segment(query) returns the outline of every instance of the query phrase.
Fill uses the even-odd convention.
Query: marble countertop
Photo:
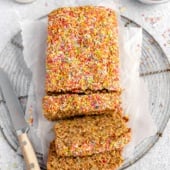
[[[114,0],[118,3],[120,13],[132,19],[138,23],[154,36],[154,38],[158,41],[170,60],[170,11],[170,3],[152,6],[139,3],[137,0]],[[10,40],[11,36],[15,34],[19,27],[19,21],[38,18],[46,14],[50,11],[58,6],[59,1],[55,0],[38,0],[31,4],[23,5],[15,3],[13,0],[0,0],[0,38],[1,36],[0,45],[0,52],[9,40]],[[170,151],[170,122],[169,122],[163,134],[163,135],[153,148],[141,159],[135,164],[128,168],[128,170],[169,170],[170,168]],[[1,133],[0,134],[0,170],[23,170],[24,168],[22,159],[15,153],[12,151],[6,142]],[[79,1],[73,0],[76,2],[81,2],[80,5],[85,0]],[[65,1],[62,1],[63,5]]]

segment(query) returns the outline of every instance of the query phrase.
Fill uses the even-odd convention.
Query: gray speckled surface
[[[151,6],[144,5],[137,2],[137,0],[122,0],[120,6],[119,4],[119,9],[122,14],[123,15],[127,16],[132,19],[139,23],[148,31],[155,37],[165,51],[170,58],[170,22],[168,22],[170,19],[170,13],[169,15],[170,7],[170,3],[166,4]],[[22,5],[15,3],[11,0],[0,0],[0,38],[1,36],[0,45],[0,51],[3,49],[6,43],[16,31],[19,26],[17,22],[18,19],[34,19],[39,17],[47,13],[52,9],[54,9],[57,4],[57,0],[39,0],[35,1],[35,3],[27,5]],[[157,143],[149,152],[149,153],[135,164],[128,168],[128,170],[170,170],[170,162],[167,160],[170,160],[170,121],[163,135]],[[15,154],[10,148],[5,141],[1,133],[0,136],[0,170],[23,170],[23,164],[20,157]],[[18,18],[16,16],[12,11],[12,10],[16,11],[18,15]],[[19,88],[17,93],[23,93]],[[1,109],[0,112],[4,112]]]

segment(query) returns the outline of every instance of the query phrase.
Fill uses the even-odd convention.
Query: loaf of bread
[[[112,114],[114,115],[91,116],[89,116],[81,118],[76,118],[72,120],[62,120],[57,122],[55,126],[56,140],[55,139],[56,151],[57,155],[62,156],[85,156],[112,150],[118,149],[122,149],[131,139],[130,135],[131,133],[129,128],[128,128],[125,120],[121,115],[117,114]]]
[[[48,119],[51,120],[56,120],[64,118],[67,118],[75,116],[86,115],[92,115],[105,114],[116,112],[114,113],[119,113],[122,111],[121,109],[120,94],[116,93],[112,92],[114,93],[96,93],[84,95],[72,94],[66,94],[55,96],[45,96],[43,99],[43,104],[42,102],[44,116]]]
[[[122,150],[115,150],[110,152],[106,152],[101,154],[95,154],[91,156],[81,157],[61,157],[56,154],[55,149],[55,145],[53,141],[50,146],[48,157],[47,166],[47,170],[116,170],[119,168],[123,161],[122,154]]]
[[[121,105],[121,93],[119,68],[120,60],[119,56],[118,33],[118,26],[116,13],[112,10],[104,7],[86,6],[78,7],[66,7],[55,10],[48,15],[48,33],[46,65],[46,73],[45,86],[46,96],[44,96],[42,104],[44,115],[48,120],[58,120],[55,125],[55,139],[50,146],[47,164],[47,170],[115,170],[120,167],[123,161],[122,156],[122,151],[126,144],[128,144],[131,138],[131,130],[127,125],[127,118],[123,116],[123,111]]]
[[[56,93],[62,93],[75,92],[77,93],[89,91],[100,91],[104,90],[113,91],[120,91],[119,80],[119,59],[118,38],[117,19],[116,15],[114,11],[110,9],[102,7],[86,6],[80,7],[67,7],[58,9],[50,13],[48,17],[48,42],[46,64],[46,86],[45,86],[47,94]]]

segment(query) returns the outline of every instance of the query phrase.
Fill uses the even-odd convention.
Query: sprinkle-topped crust
[[[103,7],[84,6],[80,7],[70,7],[60,8],[50,13],[48,17],[48,41],[46,63],[46,77],[45,88],[47,95],[43,99],[43,106],[44,116],[50,120],[58,120],[55,125],[54,129],[56,134],[55,141],[51,142],[47,164],[47,170],[106,170],[115,170],[120,167],[123,161],[122,156],[122,151],[124,147],[131,140],[131,130],[127,125],[128,119],[123,116],[123,111],[121,105],[121,91],[119,77],[119,61],[118,34],[118,26],[116,13],[110,9]]]
[[[80,118],[76,118],[72,120],[65,120],[57,122],[55,126],[56,140],[55,139],[56,151],[57,155],[62,156],[83,156],[92,155],[98,153],[100,153],[117,149],[121,149],[130,141],[131,135],[130,129],[128,128],[125,120],[122,116],[117,114],[112,115],[92,116]]]
[[[117,20],[115,12],[110,9],[102,7],[86,6],[81,7],[71,7],[61,8],[56,10],[49,14],[48,29],[48,43],[46,63],[46,92],[68,92],[66,91],[83,92],[89,90],[94,91],[106,89],[110,91],[120,91],[119,82],[119,65],[118,42]]]
[[[47,170],[88,170],[116,170],[119,168],[123,161],[122,154],[122,150],[115,150],[110,152],[106,152],[101,154],[95,154],[91,156],[81,157],[74,157],[76,158],[70,157],[61,157],[56,154],[55,149],[55,145],[53,141],[50,146],[48,157],[47,166]]]
[[[55,96],[45,96],[43,99],[43,112],[45,117],[50,120],[54,120],[76,116],[83,115],[92,115],[105,114],[110,112],[113,113],[113,112],[118,113],[122,112],[120,98],[120,93],[116,93],[112,92],[114,93],[95,93],[86,95],[70,94],[66,94]]]

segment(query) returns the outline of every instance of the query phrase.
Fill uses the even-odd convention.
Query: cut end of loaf
[[[83,157],[58,157],[55,151],[55,145],[54,141],[53,141],[50,146],[48,157],[47,166],[47,170],[88,170],[94,169],[107,170],[116,170],[120,167],[123,162],[122,154],[122,150],[115,150],[110,152],[106,152],[101,154],[95,154],[91,156]]]

